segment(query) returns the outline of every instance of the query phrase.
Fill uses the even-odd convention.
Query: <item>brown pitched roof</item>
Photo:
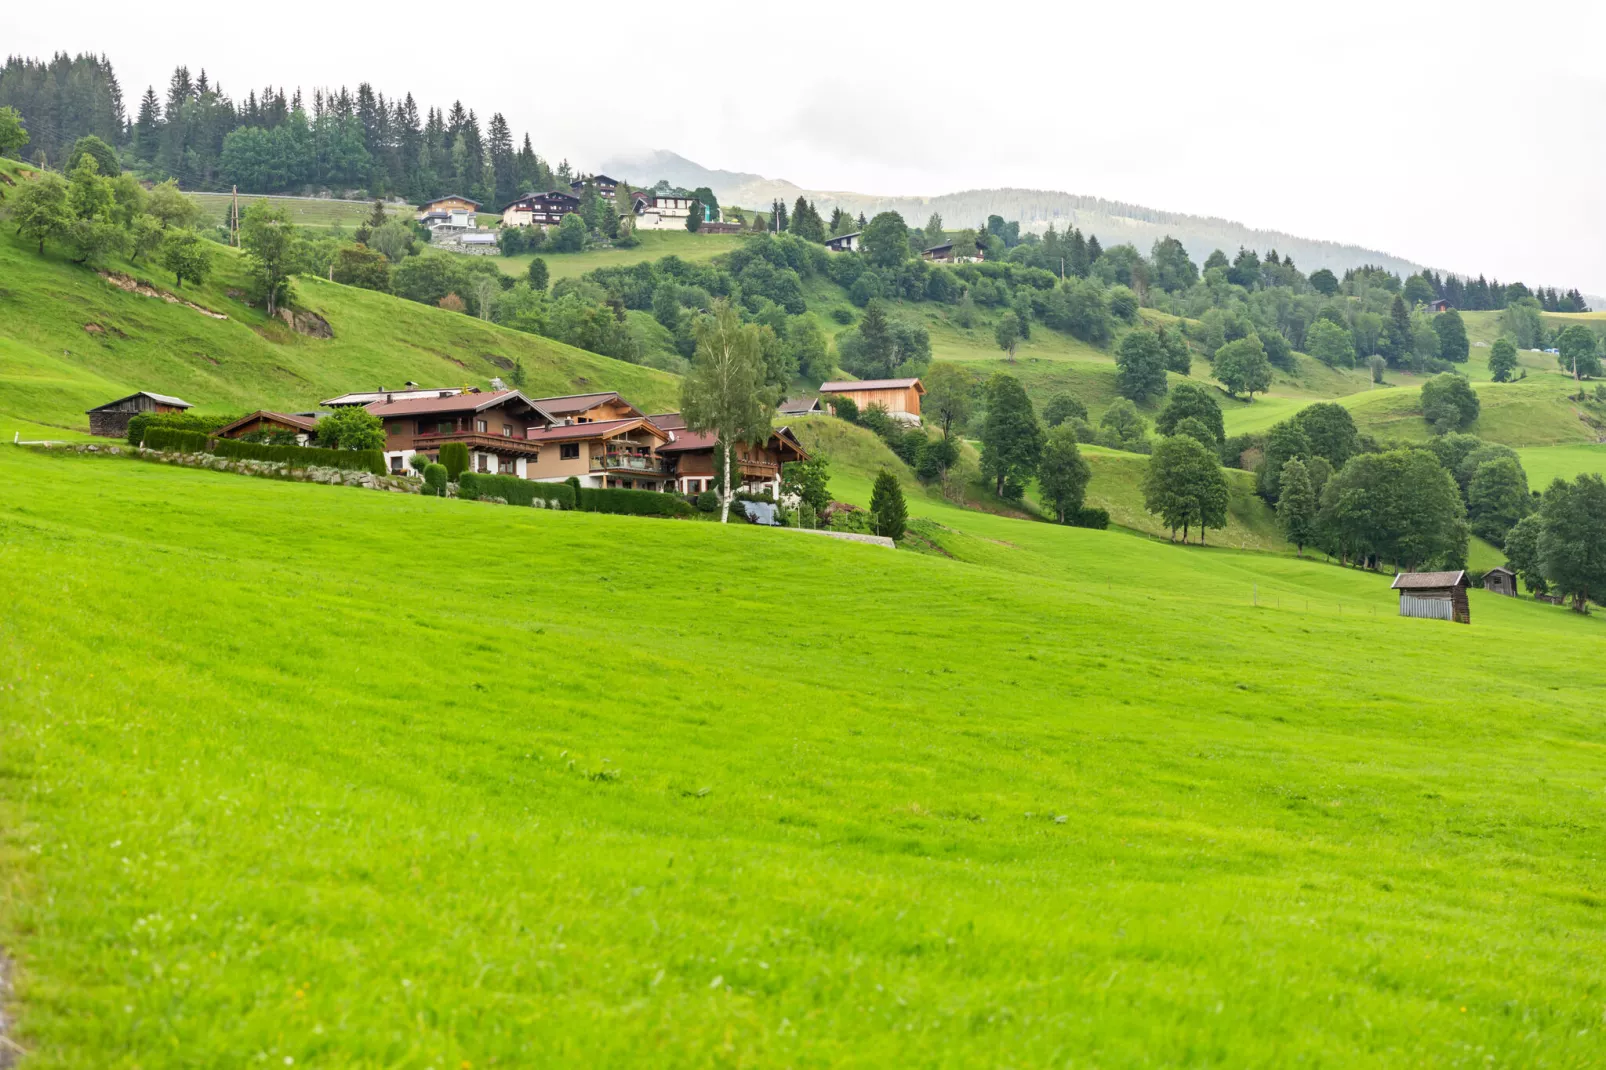
[[[159,394],[149,391],[140,391],[104,404],[86,412],[94,412],[111,409],[115,406],[141,396],[148,397],[159,403],[173,407],[186,409],[192,407],[191,403],[173,396]]]
[[[606,391],[593,393],[532,399],[532,403],[545,412],[556,416],[585,411],[605,402],[616,399],[629,405],[616,391]]]
[[[664,430],[677,430],[682,429],[687,425],[679,412],[671,412],[652,415],[648,417],[655,425]]]
[[[1403,590],[1442,589],[1467,585],[1465,570],[1419,573],[1402,573],[1396,576],[1390,588]]]
[[[713,432],[691,432],[682,427],[672,429],[673,441],[659,447],[659,454],[714,449],[718,436]],[[773,431],[765,443],[766,447],[777,441],[798,454],[801,459],[808,460],[808,455],[787,426]]]
[[[625,419],[563,425],[527,431],[527,439],[540,442],[569,441],[609,437],[642,427],[660,437],[668,437],[666,433],[644,418],[629,418]]]
[[[805,397],[785,400],[778,407],[778,411],[787,415],[799,415],[820,411],[820,402],[818,398],[812,397]]]
[[[309,432],[315,431],[317,421],[315,417],[300,416],[280,413],[266,410],[259,410],[251,414],[225,426],[219,428],[212,434],[227,437],[229,433],[258,419],[266,419]]]
[[[918,378],[887,379],[851,381],[832,381],[824,383],[819,388],[821,392],[838,392],[915,387],[920,394],[926,391]]]
[[[368,411],[382,418],[398,416],[440,414],[462,412],[476,412],[512,401],[519,401],[540,413],[540,408],[516,389],[462,394],[445,397],[408,398],[388,402],[381,400],[366,406]]]

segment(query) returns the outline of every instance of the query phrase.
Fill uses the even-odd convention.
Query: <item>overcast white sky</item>
[[[233,7],[179,0],[161,8],[90,0],[72,5],[71,18],[39,18],[37,6],[0,4],[0,51],[37,56],[60,50],[105,52],[116,66],[131,108],[147,83],[161,88],[176,63],[204,69],[236,97],[261,84],[352,86],[365,79],[388,95],[412,90],[421,107],[460,99],[485,119],[498,109],[552,161],[566,156],[578,166],[642,148],[668,148],[705,165],[788,179],[808,188],[925,195],[994,185],[1062,189],[1370,246],[1436,266],[1606,292],[1606,63],[1606,3],[1237,2],[897,4],[827,2],[784,6],[766,3],[521,5],[499,9],[401,2],[381,6],[295,1]]]

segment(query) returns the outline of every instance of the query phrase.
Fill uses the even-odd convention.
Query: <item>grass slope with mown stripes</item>
[[[911,513],[948,556],[891,551],[786,531],[536,510],[255,479],[135,461],[0,449],[0,566],[9,578],[0,634],[0,942],[14,963],[18,1040],[34,1067],[662,1065],[1599,1064],[1606,1056],[1599,963],[1606,954],[1606,800],[1598,619],[1472,591],[1472,626],[1398,618],[1386,577],[1294,559],[1008,520],[912,496]]]

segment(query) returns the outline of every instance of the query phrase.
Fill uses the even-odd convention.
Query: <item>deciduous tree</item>
[[[1255,392],[1265,393],[1271,382],[1271,367],[1266,358],[1264,348],[1258,336],[1251,334],[1243,338],[1228,342],[1217,351],[1214,363],[1214,374],[1227,390],[1228,394],[1235,397],[1241,392],[1249,395],[1251,402]]]
[[[689,431],[713,434],[723,459],[720,495],[721,523],[727,523],[734,492],[731,476],[731,454],[738,443],[760,441],[768,437],[776,406],[764,387],[765,372],[758,326],[742,323],[739,314],[728,301],[716,300],[712,314],[699,319],[696,329],[696,348],[690,369],[682,383],[681,411]]]
[[[1116,390],[1122,396],[1139,403],[1150,397],[1160,396],[1166,393],[1166,354],[1158,336],[1153,330],[1141,328],[1129,332],[1121,341],[1116,354],[1117,375]]]
[[[1055,512],[1060,523],[1065,523],[1068,515],[1073,516],[1080,511],[1092,470],[1080,453],[1074,428],[1063,424],[1049,431],[1045,440],[1038,468],[1038,485],[1044,500]]]
[[[1541,504],[1537,551],[1547,583],[1565,596],[1572,596],[1574,612],[1587,613],[1590,593],[1598,597],[1606,590],[1606,483],[1599,474],[1585,474],[1570,483],[1557,479],[1544,494]]]
[[[1302,557],[1303,547],[1315,538],[1318,507],[1316,492],[1306,466],[1301,460],[1294,458],[1284,462],[1279,479],[1281,493],[1277,503],[1277,515],[1286,539],[1296,546],[1296,553]]]
[[[264,301],[269,315],[275,316],[279,305],[289,297],[289,277],[294,255],[295,231],[284,209],[263,199],[249,206],[242,217],[240,236],[241,244],[251,268],[254,288]]]
[[[1149,461],[1143,487],[1146,509],[1159,517],[1171,531],[1173,540],[1180,529],[1186,543],[1191,527],[1198,527],[1203,545],[1208,527],[1221,527],[1225,523],[1229,496],[1228,485],[1216,454],[1191,436],[1179,435],[1161,439]]]
[[[186,281],[196,284],[204,283],[210,273],[212,262],[208,242],[192,231],[184,230],[170,230],[162,244],[162,265],[174,274],[176,287],[181,288]]]
[[[1518,365],[1516,346],[1509,339],[1502,337],[1493,344],[1488,363],[1492,381],[1502,383],[1510,381]]]
[[[987,388],[987,415],[982,431],[981,470],[994,481],[995,494],[1003,496],[1006,482],[1023,483],[1037,468],[1043,445],[1043,433],[1030,401],[1017,379],[1001,373],[990,378]]]

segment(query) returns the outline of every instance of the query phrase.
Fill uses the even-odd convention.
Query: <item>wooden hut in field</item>
[[[147,391],[142,391],[107,403],[87,411],[89,417],[91,434],[106,437],[122,437],[127,433],[129,422],[135,414],[145,412],[158,413],[181,412],[192,407],[190,403],[179,398]]]
[[[1399,615],[1406,617],[1446,620],[1466,624],[1470,624],[1470,612],[1467,594],[1469,584],[1465,570],[1418,573],[1402,573],[1396,576],[1391,588],[1400,592]]]
[[[1483,578],[1483,585],[1485,590],[1508,597],[1516,597],[1518,593],[1517,586],[1517,575],[1513,570],[1504,566],[1498,566],[1486,572]]]

